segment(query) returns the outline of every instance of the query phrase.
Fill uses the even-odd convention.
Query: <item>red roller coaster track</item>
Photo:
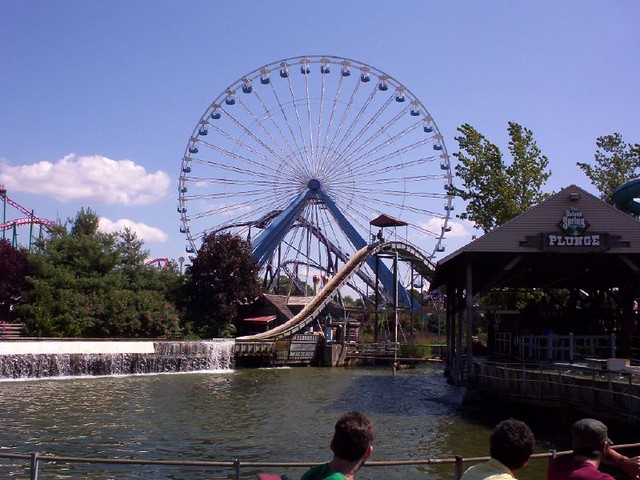
[[[156,258],[149,260],[145,261],[145,265],[160,268],[165,268],[169,265],[170,261],[168,258]]]
[[[4,232],[8,230],[23,226],[32,225],[39,225],[47,230],[57,224],[52,221],[37,216],[32,212],[7,196],[7,192],[4,185],[0,185],[0,200],[3,204],[3,216],[2,221],[0,224],[0,231]],[[9,220],[6,219],[6,205],[8,205],[19,211],[25,217]]]

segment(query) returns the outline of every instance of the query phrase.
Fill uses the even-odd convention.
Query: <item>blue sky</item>
[[[533,130],[540,148],[550,161],[551,176],[547,190],[556,190],[573,183],[596,193],[575,162],[592,161],[596,137],[619,131],[627,142],[640,142],[638,79],[640,75],[640,4],[635,1],[380,1],[376,0],[331,2],[291,1],[202,2],[188,1],[27,1],[0,2],[0,183],[6,184],[8,196],[43,218],[65,220],[85,205],[104,217],[104,226],[130,224],[144,239],[152,257],[176,258],[184,253],[184,236],[178,231],[177,184],[181,159],[194,126],[213,99],[243,75],[266,63],[299,55],[325,54],[353,58],[387,72],[410,89],[425,105],[437,123],[450,153],[456,152],[456,127],[468,122],[506,151],[506,123],[513,120]],[[447,253],[469,240],[471,229],[459,224],[447,242]]]

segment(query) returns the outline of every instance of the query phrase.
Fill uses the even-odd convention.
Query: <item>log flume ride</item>
[[[327,284],[312,299],[299,313],[286,322],[268,331],[248,336],[239,337],[235,340],[244,341],[270,341],[288,338],[304,329],[321,313],[324,308],[358,269],[366,259],[381,252],[397,252],[399,257],[406,261],[411,261],[416,271],[426,278],[431,279],[435,267],[433,263],[417,248],[407,243],[395,241],[379,242],[368,245],[358,250]]]

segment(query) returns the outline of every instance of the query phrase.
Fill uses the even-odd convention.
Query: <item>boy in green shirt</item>
[[[350,412],[341,416],[336,423],[334,435],[330,447],[334,454],[333,458],[330,462],[312,467],[303,475],[301,480],[354,480],[356,473],[372,452],[375,432],[372,422],[364,415],[357,412]]]

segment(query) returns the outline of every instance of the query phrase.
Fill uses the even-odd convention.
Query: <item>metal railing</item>
[[[38,480],[41,463],[71,464],[75,463],[111,465],[186,467],[202,467],[214,470],[233,470],[234,480],[241,480],[242,469],[250,469],[254,470],[263,469],[311,467],[318,464],[318,462],[243,462],[238,459],[231,461],[219,461],[150,460],[130,459],[77,457],[65,456],[43,455],[36,453],[25,454],[5,453],[0,453],[0,459],[7,459],[22,460],[29,463],[29,480]],[[454,467],[454,479],[459,480],[465,469],[465,464],[482,462],[488,460],[489,456],[475,457],[465,457],[456,454],[453,458],[413,460],[387,461],[368,461],[363,467],[370,468],[392,466],[449,465]],[[571,450],[559,452],[552,450],[547,453],[540,453],[531,455],[531,460],[550,458],[558,456],[572,454]],[[617,445],[611,448],[618,450],[640,447],[640,443]]]
[[[508,356],[512,356],[512,334],[508,332],[497,332],[494,336],[494,348],[497,353]]]
[[[616,347],[616,334],[606,335],[575,335],[571,333],[567,335],[558,335],[554,334],[542,335],[525,335],[513,337],[520,357],[532,360],[542,360],[573,361],[577,358],[583,358],[591,356],[605,357],[615,357]]]
[[[400,342],[387,341],[389,342],[370,342],[366,343],[362,342],[357,343],[356,348],[359,353],[364,354],[392,354],[400,349]]]

